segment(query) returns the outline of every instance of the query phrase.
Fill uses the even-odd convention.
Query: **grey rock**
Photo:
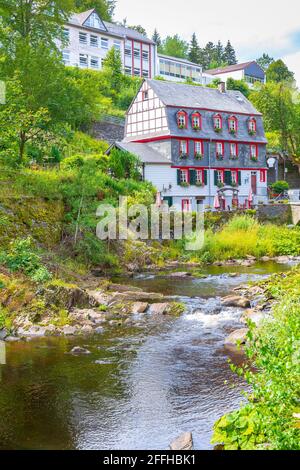
[[[190,277],[191,275],[191,273],[187,272],[174,272],[169,275],[169,277],[174,278],[181,278]]]
[[[171,450],[177,450],[175,451],[184,450],[192,450],[193,448],[193,440],[192,433],[190,432],[186,432],[177,437],[176,439],[171,442],[170,447]]]
[[[77,330],[74,326],[71,326],[67,325],[63,327],[62,331],[65,336],[72,336],[76,334]]]
[[[162,315],[167,313],[169,306],[169,304],[167,303],[155,303],[150,306],[149,313],[151,314],[158,315]]]
[[[236,330],[229,335],[225,340],[224,342],[225,346],[231,346],[235,347],[239,345],[243,345],[246,343],[248,331],[249,331],[247,328],[243,328],[243,329]]]
[[[222,304],[223,306],[232,307],[244,308],[248,308],[251,306],[250,302],[247,298],[240,296],[227,296],[222,299]]]
[[[5,342],[16,342],[20,341],[20,338],[18,337],[12,336],[8,336],[5,338]]]
[[[145,313],[149,305],[147,302],[137,302],[132,305],[132,313],[134,314]]]
[[[7,330],[4,328],[0,330],[0,340],[4,340],[8,335],[9,334]]]
[[[77,346],[73,348],[70,352],[71,354],[76,355],[87,355],[91,354],[91,352],[85,348],[84,348]]]
[[[103,334],[104,332],[104,328],[102,327],[98,327],[93,331],[97,334]]]

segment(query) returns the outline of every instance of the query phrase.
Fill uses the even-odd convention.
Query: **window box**
[[[222,182],[218,182],[217,185],[218,188],[222,188],[226,185]]]
[[[193,124],[192,129],[195,131],[200,131],[201,129],[200,125],[198,124]]]
[[[220,133],[222,131],[223,125],[222,116],[219,114],[215,115],[214,114],[213,121],[214,125],[214,129],[216,133]]]
[[[222,132],[222,128],[218,127],[214,127],[214,131],[217,133],[221,133]]]
[[[195,186],[200,187],[204,187],[205,185],[205,183],[200,181],[196,181],[195,184]]]
[[[250,130],[248,131],[250,136],[255,136],[256,134],[256,130],[252,130],[248,129]]]
[[[204,156],[202,153],[198,152],[196,152],[194,156],[196,160],[201,160],[205,157]]]
[[[250,120],[249,118],[248,125],[248,129],[249,135],[256,135],[257,129],[257,125],[256,120],[255,118],[251,118]]]
[[[229,132],[231,135],[236,135],[237,132],[236,129],[230,129]]]
[[[187,182],[181,182],[180,185],[181,187],[185,187],[186,188],[190,186],[191,185]]]
[[[178,128],[181,129],[185,129],[186,127],[187,126],[183,123],[178,123]]]
[[[253,155],[250,157],[251,161],[257,162],[258,161],[258,157]]]
[[[186,153],[180,153],[180,159],[183,160],[187,159],[188,158],[188,154]]]
[[[238,160],[239,158],[239,156],[237,155],[232,155],[228,158],[231,160]]]

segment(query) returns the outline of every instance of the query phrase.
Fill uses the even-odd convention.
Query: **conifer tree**
[[[158,48],[162,45],[162,42],[161,37],[156,28],[155,28],[154,32],[152,36],[152,40],[156,43]]]
[[[190,61],[196,63],[196,64],[200,64],[201,56],[201,49],[199,46],[196,35],[197,34],[193,33],[191,41],[189,50],[188,57]]]
[[[231,44],[232,43],[228,40],[227,44],[224,50],[224,54],[223,58],[224,62],[228,64],[229,65],[233,65],[237,64],[237,60],[235,51]]]

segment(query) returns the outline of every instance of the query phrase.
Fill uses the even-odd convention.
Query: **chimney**
[[[218,88],[219,92],[224,94],[225,92],[226,94],[226,87],[225,82],[221,81],[218,85]]]

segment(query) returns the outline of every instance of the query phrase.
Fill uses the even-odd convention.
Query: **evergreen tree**
[[[190,61],[196,63],[196,64],[200,64],[201,56],[201,49],[199,46],[196,35],[197,34],[193,33],[190,45],[188,57]]]
[[[205,65],[205,68],[208,69],[213,67],[215,50],[215,46],[214,45],[212,41],[208,42],[202,52],[202,59]]]
[[[272,63],[274,62],[274,59],[267,54],[265,52],[256,62],[266,71],[271,64]]]
[[[158,48],[162,45],[162,42],[160,34],[158,33],[157,29],[155,29],[153,34],[152,36],[152,40],[156,43]]]
[[[229,40],[228,40],[227,44],[224,50],[224,54],[223,58],[224,62],[228,64],[229,65],[233,65],[237,64],[237,60],[235,51],[231,44]]]
[[[224,48],[222,44],[219,40],[216,46],[215,45],[215,50],[214,59],[218,67],[223,65],[224,49]]]
[[[121,89],[122,83],[123,74],[122,69],[123,68],[122,63],[121,55],[120,51],[113,47],[112,47],[107,54],[103,62],[103,72],[109,75],[109,79],[111,84],[111,88],[117,93],[119,93]]]

